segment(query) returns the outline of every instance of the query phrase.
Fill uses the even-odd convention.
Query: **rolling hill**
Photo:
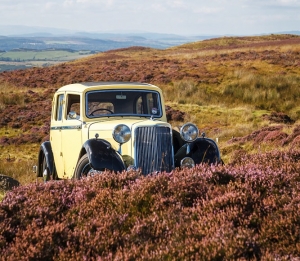
[[[229,162],[236,151],[243,150],[247,151],[268,150],[281,144],[287,148],[297,143],[297,126],[300,116],[300,96],[299,92],[300,74],[300,35],[267,35],[265,36],[239,37],[223,37],[186,44],[162,50],[145,47],[133,47],[117,49],[99,53],[89,57],[44,68],[33,68],[0,73],[0,142],[1,150],[0,159],[13,158],[35,160],[38,144],[48,136],[52,95],[58,87],[69,83],[91,81],[129,81],[148,82],[160,86],[163,90],[167,101],[167,105],[171,107],[170,114],[176,110],[185,112],[185,121],[193,121],[210,137],[218,139],[224,159]],[[25,146],[29,152],[25,155],[13,146]],[[171,122],[175,127],[183,123],[175,119]]]

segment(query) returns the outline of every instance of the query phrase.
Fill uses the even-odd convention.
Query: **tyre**
[[[86,154],[82,156],[78,162],[78,163],[75,170],[74,176],[73,178],[75,179],[79,179],[83,177],[86,177],[88,174],[92,169],[92,168],[89,161],[87,154]]]
[[[42,173],[44,182],[49,181],[50,179],[50,172],[46,159],[46,158],[44,155],[42,166]]]

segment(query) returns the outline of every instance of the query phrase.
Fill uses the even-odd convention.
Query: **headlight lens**
[[[188,123],[184,125],[183,125],[180,130],[180,134],[183,139],[187,142],[192,142],[198,138],[199,132],[198,128],[193,124],[192,123]]]
[[[186,157],[182,159],[180,165],[182,168],[190,168],[195,167],[195,163],[193,159],[189,157]]]
[[[123,124],[120,124],[115,127],[112,134],[115,141],[121,144],[126,143],[131,137],[131,132],[128,126]]]

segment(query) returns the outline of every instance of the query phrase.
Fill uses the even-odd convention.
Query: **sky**
[[[80,32],[116,32],[120,33],[137,32],[148,32],[184,35],[251,35],[289,31],[300,31],[300,0],[160,0],[152,0],[146,1],[138,0],[17,0],[0,0],[0,26],[9,25],[16,25],[46,27],[67,29]]]

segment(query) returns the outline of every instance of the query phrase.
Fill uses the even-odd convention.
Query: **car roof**
[[[140,89],[148,89],[160,91],[160,88],[154,85],[146,83],[132,82],[84,82],[80,83],[76,83],[70,84],[63,86],[56,91],[59,92],[70,91],[81,92],[98,89],[109,89],[107,88],[116,89],[120,88],[123,89],[129,88]]]

